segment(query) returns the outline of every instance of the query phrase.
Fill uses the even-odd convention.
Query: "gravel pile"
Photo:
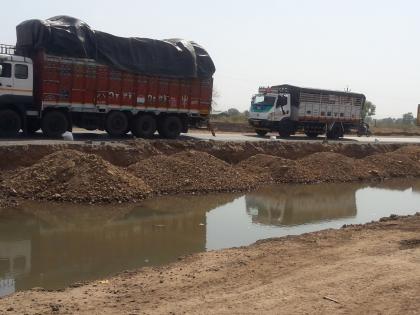
[[[369,175],[369,167],[361,160],[350,158],[341,154],[330,152],[318,152],[310,155],[304,158],[297,160],[295,164],[286,172],[282,181],[296,183],[337,182],[339,181],[344,182],[366,179]]]
[[[273,154],[268,154],[259,147],[252,144],[237,146],[233,144],[215,144],[208,142],[195,150],[190,149],[188,143],[177,142],[171,145],[166,142],[156,142],[155,146],[142,142],[135,143],[144,154],[139,157],[131,146],[127,154],[115,147],[111,151],[101,147],[95,152],[85,152],[61,147],[52,153],[43,152],[43,157],[38,157],[28,166],[3,171],[0,175],[0,208],[15,204],[17,199],[51,200],[90,203],[134,202],[158,194],[225,192],[245,191],[262,184],[277,183],[304,183],[343,182],[367,180],[377,180],[395,177],[420,177],[420,146],[405,146],[392,151],[382,152],[376,151],[391,149],[387,147],[370,148],[366,147],[363,151],[344,154],[326,150],[325,146],[318,147],[322,151],[298,156],[302,154],[300,146],[294,151],[286,151],[287,147],[272,148]],[[224,146],[217,153],[205,152],[215,147]],[[250,156],[243,160],[244,152]],[[361,153],[376,152],[365,156]],[[350,149],[343,146],[342,151]]]
[[[295,165],[295,161],[275,156],[263,154],[257,154],[239,163],[237,166],[243,172],[254,174],[256,179],[263,182],[275,182],[283,179],[285,174],[289,169]]]
[[[379,154],[366,157],[364,160],[367,164],[371,165],[371,170],[370,172],[377,176],[382,178],[399,177],[416,176],[420,176],[420,161],[416,156],[417,152],[411,152],[408,151],[404,153],[398,152],[392,152],[384,154],[379,155]]]
[[[238,168],[248,173],[252,173],[263,182],[270,181],[280,183],[310,183],[333,182],[344,182],[365,180],[382,179],[397,177],[416,177],[420,176],[420,146],[406,146],[393,152],[374,154],[363,158],[357,159],[346,156],[342,154],[331,152],[318,152],[307,156],[297,160],[290,160],[263,154],[258,154],[238,164]]]
[[[150,188],[142,180],[111,164],[97,155],[84,153],[74,150],[67,149],[67,150],[58,151],[46,156],[30,167],[22,168],[3,180],[3,184],[10,189],[16,191],[17,196],[30,199],[41,199],[76,202],[117,202],[134,201],[142,199],[150,193]]]
[[[241,191],[249,189],[256,185],[254,177],[207,153],[188,150],[168,156],[161,155],[155,156],[137,163],[128,167],[128,171],[142,180],[151,187],[158,193],[180,193],[203,192]]]

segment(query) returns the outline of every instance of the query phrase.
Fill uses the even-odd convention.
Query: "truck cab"
[[[325,134],[328,139],[339,139],[352,130],[356,131],[361,130],[361,126],[365,126],[362,115],[366,97],[363,94],[346,91],[339,91],[301,87],[285,84],[268,87],[260,87],[258,93],[253,96],[250,110],[249,123],[255,130],[258,135],[263,136],[268,132],[277,131],[281,137],[286,138],[298,131],[300,131],[310,138],[316,138],[320,135]]]
[[[33,64],[31,59],[10,53],[10,48],[4,45],[0,47],[0,136],[12,136],[17,134],[19,130],[24,128],[26,112],[33,105]]]
[[[252,98],[249,116],[249,124],[254,127],[257,134],[263,136],[273,129],[273,124],[279,123],[290,118],[291,114],[291,101],[290,94],[286,93],[279,93],[269,88],[259,88],[259,93],[254,95]]]

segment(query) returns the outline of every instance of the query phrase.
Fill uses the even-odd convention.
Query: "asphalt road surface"
[[[123,144],[125,140],[134,139],[130,134],[125,137],[117,139],[111,138],[104,132],[96,131],[94,132],[82,130],[75,130],[72,135],[73,140],[51,139],[44,138],[41,133],[35,135],[30,137],[25,137],[22,135],[13,139],[0,139],[0,145],[14,145],[18,144],[22,145],[35,144],[53,144],[73,142],[76,143],[111,143],[115,145]],[[291,136],[290,138],[284,139],[274,135],[262,137],[257,136],[251,133],[231,133],[223,132],[217,133],[215,137],[209,132],[205,131],[193,131],[187,134],[183,134],[179,139],[195,139],[199,140],[230,141],[240,142],[249,141],[270,141],[293,142],[321,142],[325,140],[322,136],[312,139],[302,135]],[[357,143],[416,143],[420,144],[420,137],[378,137],[374,136],[366,137],[348,136],[339,140],[328,140],[328,142]],[[158,135],[156,133],[156,139],[159,139]]]

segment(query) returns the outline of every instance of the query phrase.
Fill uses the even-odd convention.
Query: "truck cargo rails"
[[[89,59],[61,57],[47,54],[41,50],[31,58],[17,55],[13,46],[0,45],[0,137],[14,137],[21,129],[26,133],[34,133],[40,129],[47,137],[58,137],[75,127],[91,130],[104,130],[111,136],[120,137],[131,131],[137,137],[151,138],[157,130],[164,138],[177,138],[180,133],[188,132],[189,127],[204,123],[208,120],[212,101],[212,78],[187,78],[156,75],[144,75],[121,70]]]
[[[365,102],[365,96],[362,94],[347,92],[316,89],[299,87],[285,84],[269,87],[264,87],[259,89],[259,93],[252,97],[251,107],[249,117],[249,123],[255,130],[258,135],[263,136],[270,132],[274,131],[279,132],[280,137],[287,137],[299,131],[303,132],[309,137],[315,138],[319,135],[324,134],[330,139],[337,139],[352,131],[360,133],[368,133],[368,126],[363,121],[362,114]]]

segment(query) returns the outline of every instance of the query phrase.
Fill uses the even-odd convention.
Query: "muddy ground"
[[[130,140],[121,143],[113,144],[21,145],[0,147],[0,208],[16,204],[23,200],[48,200],[81,203],[112,203],[133,202],[163,194],[169,194],[248,191],[262,184],[277,183],[311,183],[383,180],[389,178],[420,176],[420,146],[396,144],[345,144],[257,142],[247,142],[241,143],[205,141]]]
[[[417,314],[420,307],[420,214],[409,217],[392,216],[375,223],[344,227],[339,230],[328,230],[296,236],[261,241],[251,246],[204,253],[181,258],[176,262],[163,267],[145,268],[135,271],[126,271],[114,277],[85,284],[77,284],[62,291],[46,291],[40,288],[18,293],[0,300],[0,314],[260,314],[264,313],[275,314]]]

